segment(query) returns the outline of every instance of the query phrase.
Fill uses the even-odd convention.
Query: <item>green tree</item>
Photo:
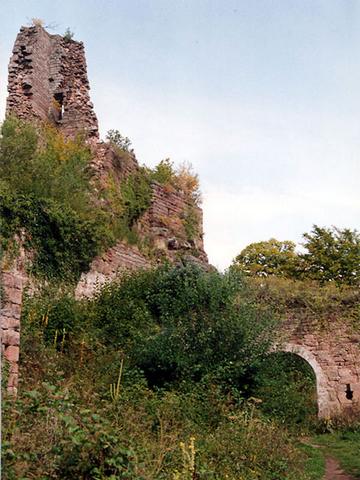
[[[303,276],[318,280],[321,282],[334,281],[340,284],[359,285],[360,277],[360,235],[356,230],[344,229],[340,229],[335,227],[329,228],[324,228],[314,225],[312,231],[303,235],[305,241],[303,245],[307,251],[301,257],[303,261]]]
[[[272,275],[283,276],[295,276],[298,269],[299,263],[299,258],[295,250],[295,243],[288,241],[280,241],[273,238],[267,241],[253,243],[247,246],[235,259],[233,263],[233,268],[240,271],[246,275],[259,277]]]

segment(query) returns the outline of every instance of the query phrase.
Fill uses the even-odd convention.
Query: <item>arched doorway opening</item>
[[[319,403],[318,388],[318,377],[319,373],[316,365],[312,365],[300,352],[289,346],[285,348],[277,349],[272,351],[262,362],[259,366],[255,375],[254,394],[257,398],[261,399],[261,409],[266,414],[273,418],[288,425],[299,426],[308,426],[313,423],[318,415],[322,417],[321,406]]]
[[[294,354],[300,357],[310,365],[315,375],[316,381],[316,391],[317,403],[318,417],[323,418],[330,417],[331,411],[331,403],[328,382],[322,368],[313,353],[306,348],[300,345],[291,343],[287,343],[273,350],[276,351],[280,351]]]

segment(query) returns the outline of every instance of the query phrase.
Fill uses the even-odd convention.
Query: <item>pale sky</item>
[[[301,241],[302,232],[310,231],[313,225],[359,228],[360,206],[359,184],[360,168],[360,0],[43,0],[1,0],[0,67],[0,118],[4,118],[7,78],[7,66],[17,31],[34,17],[42,19],[53,28],[52,33],[64,33],[68,26],[85,45],[92,98],[103,136],[111,127],[131,138],[139,162],[152,166],[168,156],[177,164],[188,161],[199,174],[203,196],[205,246],[212,264],[224,269],[248,243],[274,238]]]

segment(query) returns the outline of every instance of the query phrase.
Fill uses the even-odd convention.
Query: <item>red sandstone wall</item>
[[[16,39],[9,67],[7,114],[13,114],[21,118],[37,118],[51,121],[66,134],[71,136],[80,131],[85,131],[90,138],[98,138],[98,124],[89,95],[89,85],[83,44],[81,42],[67,41],[59,35],[51,35],[38,25],[31,27],[22,27]],[[61,106],[56,103],[56,98],[63,106],[63,114]]]
[[[320,416],[329,417],[351,409],[360,409],[360,336],[354,332],[354,327],[343,322],[330,318],[322,325],[312,319],[296,318],[296,314],[288,317],[282,327],[285,343],[293,346],[292,350],[296,352],[297,347],[302,347],[297,351],[311,364],[320,383],[318,389]],[[353,394],[352,399],[347,398],[346,393],[348,384]]]
[[[207,256],[204,250],[203,239],[202,209],[191,204],[183,193],[162,185],[154,183],[152,202],[148,211],[143,215],[138,224],[138,229],[142,236],[151,240],[156,248],[164,253],[166,257],[175,260],[181,255],[186,255],[191,256],[198,260],[200,263],[207,264]],[[198,221],[196,231],[194,238],[188,238],[184,225],[186,217],[189,213],[189,209],[193,209]]]
[[[6,264],[3,258],[3,263],[0,273],[1,298],[0,302],[1,348],[2,358],[4,358],[9,368],[8,387],[9,393],[16,395],[18,383],[19,365],[18,365],[20,349],[20,324],[21,310],[23,291],[27,281],[27,277],[25,271],[25,251],[20,247],[20,255],[13,261]]]
[[[124,270],[135,270],[143,268],[150,268],[151,262],[142,255],[136,247],[130,246],[123,242],[118,242],[115,246],[107,251],[102,255],[96,258],[92,263],[89,272],[83,274],[76,288],[75,294],[77,298],[86,297],[91,297],[96,291],[100,287],[114,279],[118,273]]]

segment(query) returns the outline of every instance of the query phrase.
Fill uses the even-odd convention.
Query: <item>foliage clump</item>
[[[190,164],[183,164],[176,168],[170,158],[163,159],[153,168],[142,166],[136,172],[129,175],[118,187],[113,177],[109,178],[109,188],[103,193],[110,206],[110,216],[115,211],[120,213],[113,219],[117,230],[124,232],[126,237],[130,240],[137,237],[135,225],[141,216],[150,207],[153,191],[153,183],[162,185],[166,191],[179,192],[184,198],[186,206],[180,220],[187,240],[193,240],[199,233],[199,214],[197,208],[201,202],[201,197],[198,176],[194,173]],[[126,160],[129,155],[133,155],[133,150],[130,150],[131,142],[129,138],[124,136],[117,130],[108,130],[106,137],[107,141],[114,147],[119,155]]]
[[[146,271],[134,276],[125,276],[118,282],[105,287],[100,293],[96,301],[96,322],[106,336],[117,348],[124,349],[128,345],[137,345],[133,352],[141,369],[145,372],[150,382],[160,385],[169,381],[179,381],[192,378],[201,378],[209,373],[227,381],[234,381],[244,373],[244,369],[266,349],[271,336],[270,326],[274,320],[266,309],[260,314],[255,304],[238,302],[238,298],[243,288],[238,276],[230,273],[225,275],[216,272],[206,273],[196,266],[190,264],[186,266],[174,268],[165,266],[155,270]],[[256,342],[258,337],[263,338],[261,343]]]
[[[316,424],[317,414],[316,380],[314,372],[308,363],[300,357],[294,354],[282,352],[277,352],[265,356],[258,366],[254,375],[254,381],[251,387],[251,393],[261,401],[259,407],[266,415],[277,420],[289,428],[304,429],[308,428]]]
[[[106,140],[111,144],[120,150],[127,152],[129,152],[132,143],[130,139],[127,137],[125,137],[117,130],[112,129],[107,132],[106,136]]]
[[[168,158],[160,161],[154,168],[144,167],[142,169],[147,178],[149,183],[156,182],[169,188],[180,192],[185,195],[186,199],[197,205],[199,205],[201,201],[201,196],[199,186],[199,180],[198,175],[194,173],[190,164],[184,163],[177,168],[175,168],[173,162]],[[112,129],[107,132],[106,139],[112,146],[116,148],[118,152],[128,154],[134,151],[130,149],[132,142],[128,137],[124,136],[117,130]]]
[[[9,118],[2,125],[0,144],[0,204],[1,246],[5,249],[10,248],[13,237],[25,232],[26,238],[25,245],[33,254],[33,272],[51,278],[58,277],[70,279],[77,279],[81,272],[87,269],[91,261],[100,250],[105,235],[105,225],[99,222],[100,213],[93,203],[91,196],[90,174],[89,163],[91,158],[89,149],[81,137],[65,140],[63,136],[50,126],[35,126],[15,118]]]
[[[295,249],[295,243],[288,241],[279,241],[275,239],[271,239],[268,241],[264,241],[250,244],[234,259],[234,266],[246,275],[252,276],[265,277],[269,275],[289,276],[295,273],[298,259]]]
[[[351,285],[358,286],[360,282],[360,235],[356,230],[333,228],[324,228],[314,225],[311,233],[304,233],[304,252],[296,252],[294,243],[290,241],[279,241],[275,239],[250,244],[234,259],[233,267],[247,275],[256,277],[278,276],[296,279],[315,280],[321,283],[333,282],[340,285]]]
[[[74,34],[75,33],[71,31],[69,27],[68,27],[65,32],[63,36],[63,40],[64,38],[65,42],[69,42],[73,40]]]

